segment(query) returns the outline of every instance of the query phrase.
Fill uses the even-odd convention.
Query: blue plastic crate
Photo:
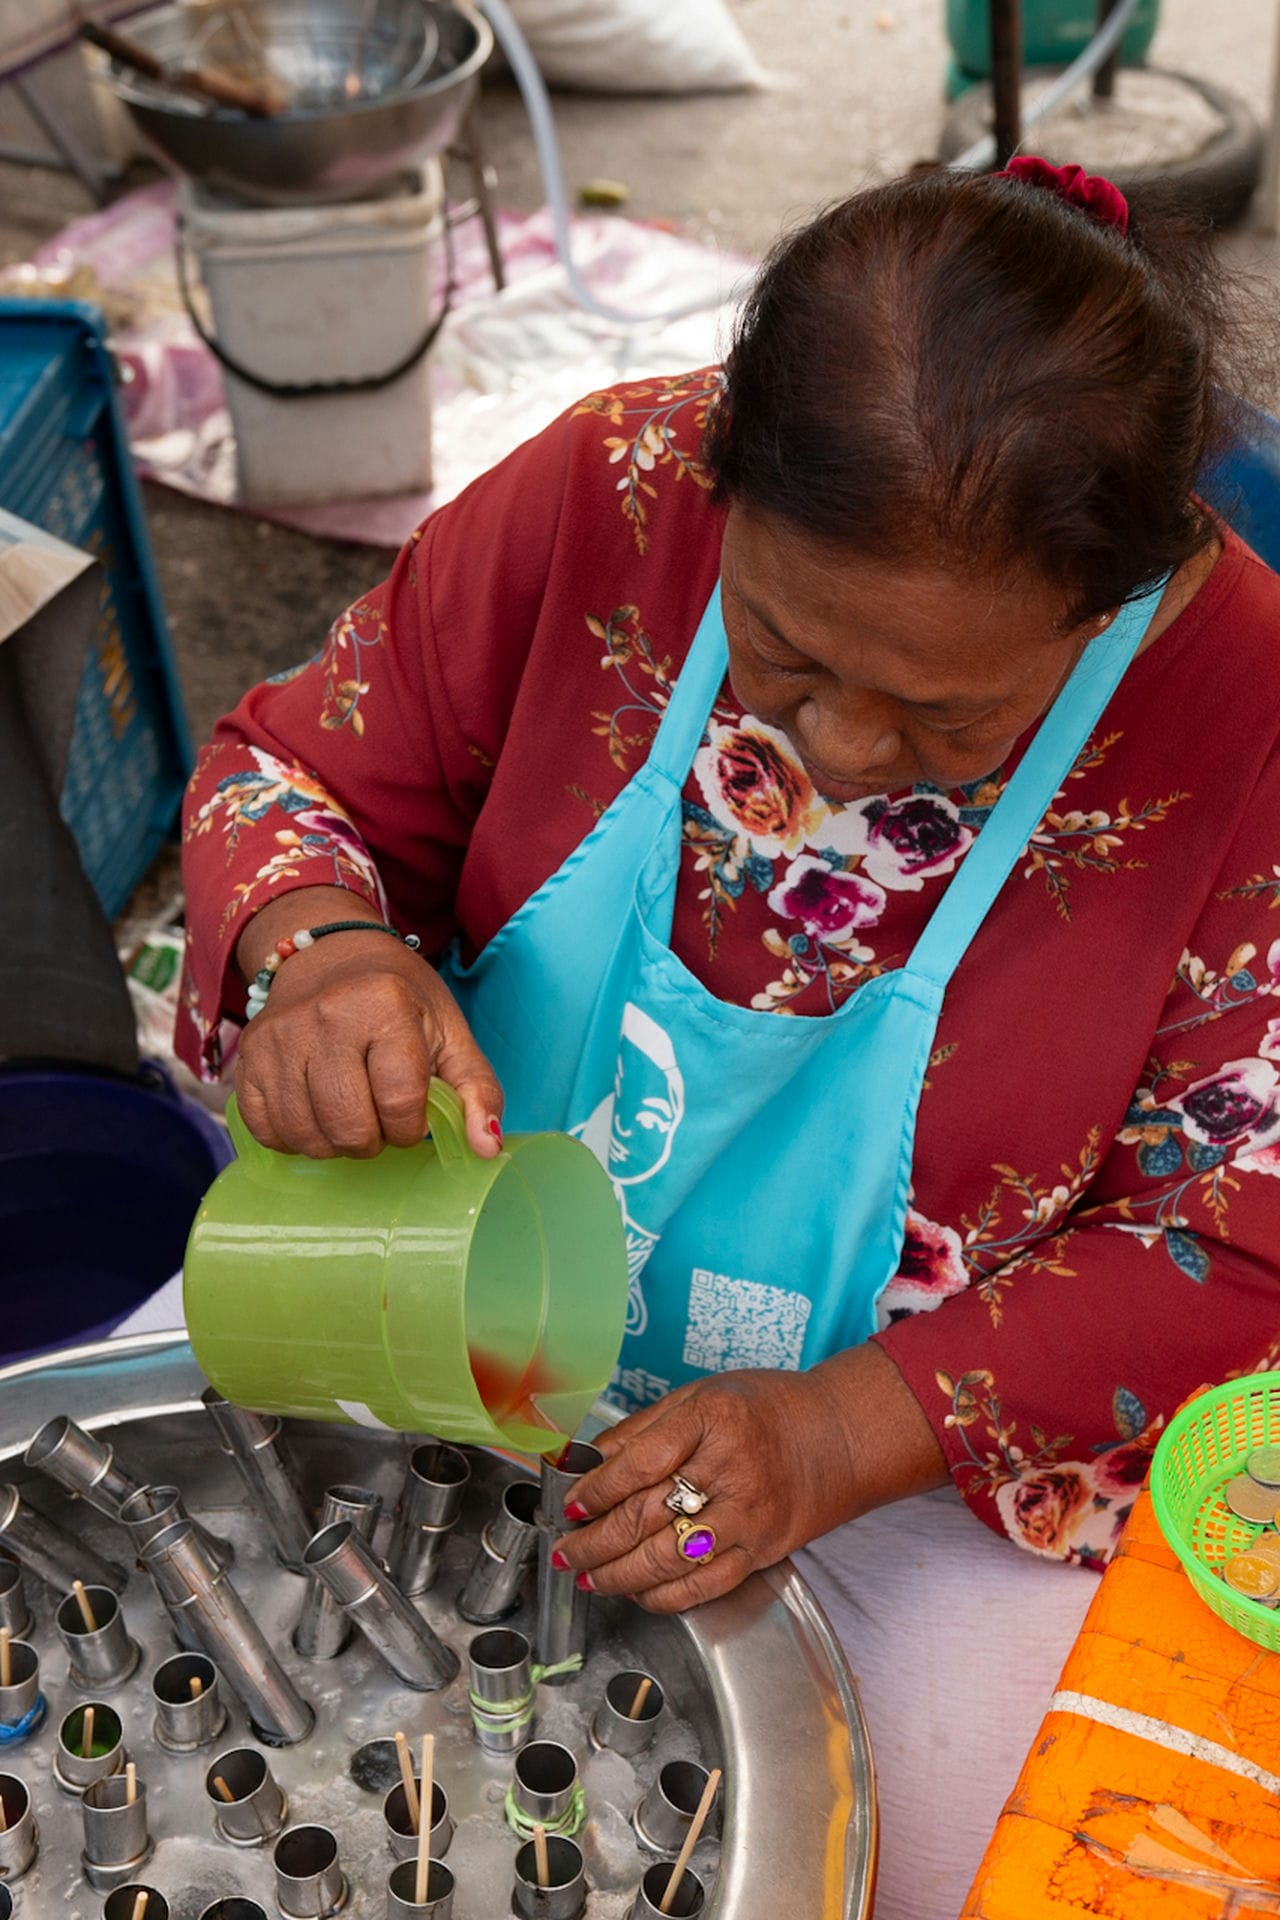
[[[105,346],[105,321],[96,309],[76,303],[0,300],[0,506],[95,557],[103,564],[102,594],[82,684],[60,808],[78,843],[83,865],[109,917],[119,913],[174,824],[191,759],[187,729],[139,494],[116,394],[113,364]]]

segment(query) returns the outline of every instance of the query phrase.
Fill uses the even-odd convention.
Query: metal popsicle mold
[[[100,1891],[111,1892],[116,1886],[141,1879],[141,1870],[150,1858],[153,1844],[148,1829],[146,1783],[140,1779],[134,1781],[134,1798],[129,1800],[129,1779],[117,1775],[94,1782],[86,1791],[81,1802],[84,1831],[82,1870],[89,1883]]]
[[[22,1567],[15,1561],[0,1555],[0,1628],[7,1629],[14,1640],[23,1640],[33,1623],[33,1619]]]
[[[574,1841],[548,1836],[546,1842],[550,1877],[545,1887],[537,1879],[537,1859],[534,1841],[522,1845],[515,1859],[512,1907],[515,1913],[525,1920],[576,1920],[585,1907],[588,1889],[583,1855]]]
[[[350,1640],[353,1628],[343,1608],[314,1573],[309,1578],[301,1612],[292,1637],[293,1650],[308,1661],[324,1661],[338,1657]],[[342,1485],[326,1489],[319,1523],[320,1531],[341,1520],[349,1521],[367,1541],[375,1531],[381,1510],[381,1497],[363,1487]]]
[[[48,1421],[31,1440],[26,1455],[26,1464],[48,1475],[73,1494],[78,1494],[112,1519],[118,1516],[120,1507],[137,1489],[136,1483],[114,1458],[113,1448],[79,1426],[63,1414]]]
[[[68,1656],[70,1677],[74,1686],[85,1693],[98,1693],[119,1688],[135,1673],[141,1657],[141,1650],[131,1637],[117,1597],[109,1588],[89,1586],[82,1590],[96,1624],[91,1630],[83,1619],[80,1600],[74,1593],[66,1596],[55,1611],[54,1619]]]
[[[401,1783],[391,1789],[385,1800],[383,1810],[388,1852],[394,1861],[403,1861],[416,1858],[418,1850],[418,1835],[411,1818],[405,1795],[405,1786]],[[437,1780],[432,1783],[432,1821],[429,1839],[429,1857],[434,1860],[443,1860],[447,1854],[453,1837],[453,1824],[448,1811],[447,1795]],[[420,1778],[415,1774],[417,1790],[421,1788]]]
[[[0,1835],[0,1883],[15,1881],[27,1873],[37,1856],[40,1837],[32,1806],[30,1788],[26,1780],[14,1772],[1,1771],[0,1776],[0,1807],[4,1814],[4,1827]]]
[[[530,1473],[530,1464],[468,1449],[473,1476],[435,1588],[418,1605],[423,1617],[463,1661],[463,1676],[434,1695],[408,1690],[358,1637],[337,1660],[312,1666],[290,1648],[302,1583],[282,1569],[199,1400],[205,1386],[184,1340],[151,1334],[0,1371],[0,1478],[31,1492],[52,1521],[102,1553],[119,1549],[120,1529],[31,1475],[21,1456],[53,1408],[102,1436],[137,1473],[156,1483],[179,1479],[192,1517],[231,1537],[238,1552],[233,1580],[316,1719],[315,1733],[295,1747],[270,1750],[255,1740],[239,1702],[224,1690],[229,1717],[215,1744],[169,1754],[153,1738],[155,1670],[179,1651],[150,1579],[133,1569],[121,1606],[144,1653],[137,1673],[110,1696],[124,1726],[124,1746],[148,1787],[148,1823],[155,1850],[137,1879],[163,1893],[178,1920],[193,1920],[226,1901],[228,1920],[250,1920],[253,1903],[278,1920],[272,1845],[235,1846],[217,1835],[204,1776],[215,1757],[239,1746],[257,1746],[287,1796],[290,1826],[329,1826],[337,1836],[351,1920],[383,1920],[392,1867],[382,1803],[399,1778],[389,1737],[404,1727],[417,1771],[422,1731],[436,1735],[435,1777],[447,1794],[455,1830],[447,1859],[456,1881],[451,1920],[485,1920],[510,1911],[517,1841],[502,1817],[513,1759],[484,1752],[474,1739],[467,1699],[467,1650],[477,1631],[457,1616],[456,1601],[507,1483]],[[537,1737],[563,1742],[578,1759],[589,1816],[580,1834],[591,1920],[626,1920],[652,1857],[640,1851],[629,1818],[663,1766],[677,1759],[726,1768],[722,1840],[702,1842],[691,1863],[707,1890],[702,1920],[756,1920],[762,1896],[792,1912],[867,1920],[875,1852],[875,1810],[869,1749],[849,1672],[803,1582],[786,1566],[750,1580],[733,1595],[679,1618],[652,1617],[620,1601],[596,1600],[586,1670],[561,1689],[539,1689]],[[28,1583],[49,1710],[43,1727],[4,1754],[4,1768],[29,1784],[41,1849],[21,1881],[20,1920],[98,1919],[103,1900],[80,1877],[81,1811],[51,1784],[49,1768],[61,1720],[85,1698],[71,1690],[50,1596],[35,1579]],[[326,1488],[341,1481],[369,1484],[393,1507],[413,1447],[430,1438],[289,1422],[286,1438],[308,1508],[317,1513]],[[592,1749],[587,1731],[611,1676],[626,1669],[654,1674],[667,1702],[652,1746],[635,1758]],[[845,1879],[840,1908],[827,1905],[830,1846],[843,1827]],[[506,1625],[533,1638],[537,1615],[531,1581]],[[386,1511],[375,1545],[386,1552]],[[734,1841],[749,1822],[751,1849]],[[795,1713],[780,1722],[781,1698]]]

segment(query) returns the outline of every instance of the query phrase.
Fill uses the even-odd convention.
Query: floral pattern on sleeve
[[[723,388],[723,376],[716,367],[685,380],[632,385],[622,394],[615,390],[598,392],[588,397],[574,410],[576,414],[597,414],[619,431],[605,436],[603,442],[610,463],[623,467],[616,485],[624,518],[630,523],[638,554],[645,555],[649,545],[649,514],[659,495],[653,477],[664,468],[676,482],[686,477],[696,487],[708,491],[712,479],[698,459],[698,449],[709,412]]]
[[[1125,1387],[1116,1387],[1111,1401],[1118,1439],[1097,1444],[1087,1460],[1062,1458],[1075,1442],[1071,1433],[1049,1437],[1034,1421],[1024,1428],[1005,1408],[992,1371],[978,1368],[955,1379],[939,1370],[936,1384],[951,1406],[942,1423],[958,1437],[962,1457],[954,1474],[968,1498],[981,1491],[992,1497],[1005,1531],[1015,1543],[1039,1556],[1101,1570],[1110,1556],[1147,1473],[1163,1419],[1149,1420],[1141,1401]]]
[[[358,739],[364,735],[365,718],[361,708],[362,697],[368,694],[370,684],[363,662],[369,651],[384,644],[389,630],[383,608],[366,599],[353,605],[333,623],[317,663],[325,674],[319,724],[328,731],[347,727]]]
[[[1280,1017],[1267,1020],[1254,1055],[1229,1059],[1202,1075],[1193,1060],[1152,1058],[1148,1077],[1136,1092],[1118,1142],[1134,1149],[1138,1172],[1154,1189],[1118,1202],[1119,1230],[1131,1232],[1146,1248],[1160,1247],[1179,1270],[1201,1284],[1211,1276],[1214,1241],[1231,1241],[1230,1205],[1245,1175],[1280,1175]],[[1174,986],[1195,996],[1194,1012],[1160,1026],[1157,1046],[1229,1015],[1238,1015],[1280,993],[1280,939],[1269,946],[1264,971],[1251,967],[1258,949],[1250,942],[1236,947],[1220,974],[1189,952],[1183,954]]]
[[[1111,809],[1050,808],[1028,846],[1025,877],[1039,873],[1060,917],[1070,920],[1071,873],[1095,872],[1105,874],[1138,870],[1147,863],[1135,854],[1124,854],[1128,836],[1165,822],[1173,808],[1191,797],[1180,789],[1162,797],[1149,798],[1137,807],[1123,797]],[[1087,743],[1073,765],[1067,781],[1080,781],[1104,764],[1108,751],[1122,739],[1122,734],[1113,733]],[[1069,788],[1065,787],[1055,800],[1063,800]]]
[[[1087,1193],[1101,1163],[1100,1128],[1090,1129],[1074,1166],[1063,1164],[1052,1183],[998,1162],[991,1169],[996,1181],[982,1206],[961,1215],[959,1229],[931,1221],[909,1209],[902,1262],[879,1302],[878,1325],[885,1327],[904,1315],[933,1309],[951,1294],[969,1288],[985,1303],[992,1328],[1002,1326],[1006,1293],[1018,1276],[1049,1272],[1061,1278],[1074,1277],[1067,1254],[1078,1201]]]
[[[1100,1129],[1092,1129],[1075,1166],[1063,1165],[1052,1183],[997,1164],[988,1201],[952,1226],[909,1211],[902,1261],[879,1304],[882,1328],[929,1313],[963,1293],[985,1303],[992,1334],[998,1337],[1023,1288],[1110,1272],[1118,1289],[1137,1280],[1166,1294],[1169,1312],[1187,1309],[1196,1295],[1230,1282],[1219,1267],[1247,1272],[1250,1249],[1271,1258],[1269,1183],[1280,1176],[1280,1016],[1267,1017],[1269,1002],[1280,993],[1279,939],[1258,966],[1253,942],[1237,944],[1219,971],[1189,951],[1181,956],[1156,1044],[1198,1057],[1153,1057],[1108,1154],[1103,1154]],[[1126,1384],[1112,1389],[1115,1440],[1050,1431],[998,1388],[999,1366],[971,1365],[958,1372],[937,1369],[936,1385],[951,1403],[942,1421],[953,1477],[972,1504],[1017,1544],[1039,1555],[1097,1568],[1110,1557],[1168,1410],[1149,1415],[1139,1394]],[[1238,1373],[1280,1364],[1279,1331],[1272,1337]],[[1242,1055],[1230,1044],[1249,1031],[1257,1050]],[[1269,1323],[1280,1326],[1280,1300],[1272,1300]],[[1243,1245],[1237,1245],[1235,1211],[1240,1208]],[[1034,1294],[1026,1302],[1033,1312],[1044,1312]],[[1230,1309],[1209,1304],[1209,1318]]]
[[[907,1212],[902,1256],[897,1274],[891,1279],[878,1304],[879,1324],[888,1325],[902,1317],[935,1310],[948,1298],[967,1289],[973,1279],[961,1236],[955,1228],[937,1224],[910,1207]]]
[[[647,752],[669,699],[672,683],[670,654],[658,656],[636,605],[617,607],[606,619],[590,613],[585,616],[587,631],[606,648],[600,666],[613,672],[621,685],[622,697],[612,709],[592,711],[592,733],[606,740],[610,762],[623,774],[630,769],[634,756]]]
[[[209,796],[190,813],[184,831],[184,844],[214,833],[222,838],[228,867],[234,863],[244,828],[269,826],[273,814],[281,816],[268,844],[273,848],[249,878],[238,879],[230,886],[218,930],[220,940],[235,940],[237,925],[251,916],[283,881],[348,888],[386,914],[386,905],[375,865],[350,819],[336,806],[322,785],[299,768],[253,747],[246,751],[247,762],[219,778]],[[210,761],[205,755],[192,778],[198,782]]]

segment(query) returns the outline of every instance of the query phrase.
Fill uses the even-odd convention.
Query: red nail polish
[[[587,1510],[577,1501],[566,1503],[563,1510],[566,1520],[577,1523],[585,1521],[588,1517]]]
[[[590,1574],[586,1572],[578,1573],[576,1580],[576,1584],[578,1588],[589,1592],[594,1591],[594,1584]]]
[[[569,1571],[569,1563],[566,1557],[560,1549],[556,1548],[552,1552],[550,1557],[552,1566],[556,1571]]]
[[[488,1130],[501,1149],[503,1145],[503,1135],[501,1125],[497,1118],[491,1116],[488,1122]]]

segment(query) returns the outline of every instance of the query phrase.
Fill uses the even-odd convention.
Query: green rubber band
[[[534,1838],[535,1827],[540,1824],[548,1837],[572,1838],[582,1828],[586,1815],[585,1792],[580,1782],[574,1788],[569,1807],[558,1822],[536,1822],[530,1819],[519,1809],[514,1797],[514,1785],[508,1789],[505,1802],[505,1814],[508,1824],[519,1839],[526,1841]]]
[[[473,1721],[476,1727],[482,1731],[496,1733],[518,1731],[531,1724],[534,1718],[536,1702],[533,1692],[526,1696],[523,1702],[511,1703],[495,1703],[481,1702],[473,1692],[469,1697]]]
[[[482,1699],[473,1691],[469,1691],[468,1697],[474,1723],[479,1729],[492,1732],[517,1731],[531,1723],[535,1712],[537,1686],[546,1679],[581,1671],[584,1664],[584,1655],[576,1654],[562,1662],[549,1665],[534,1664],[531,1668],[531,1688],[524,1696],[508,1701],[491,1702]]]
[[[565,1674],[581,1672],[584,1664],[584,1655],[580,1653],[571,1656],[562,1662],[544,1666],[535,1664],[531,1667],[531,1674],[535,1687],[542,1681]]]

